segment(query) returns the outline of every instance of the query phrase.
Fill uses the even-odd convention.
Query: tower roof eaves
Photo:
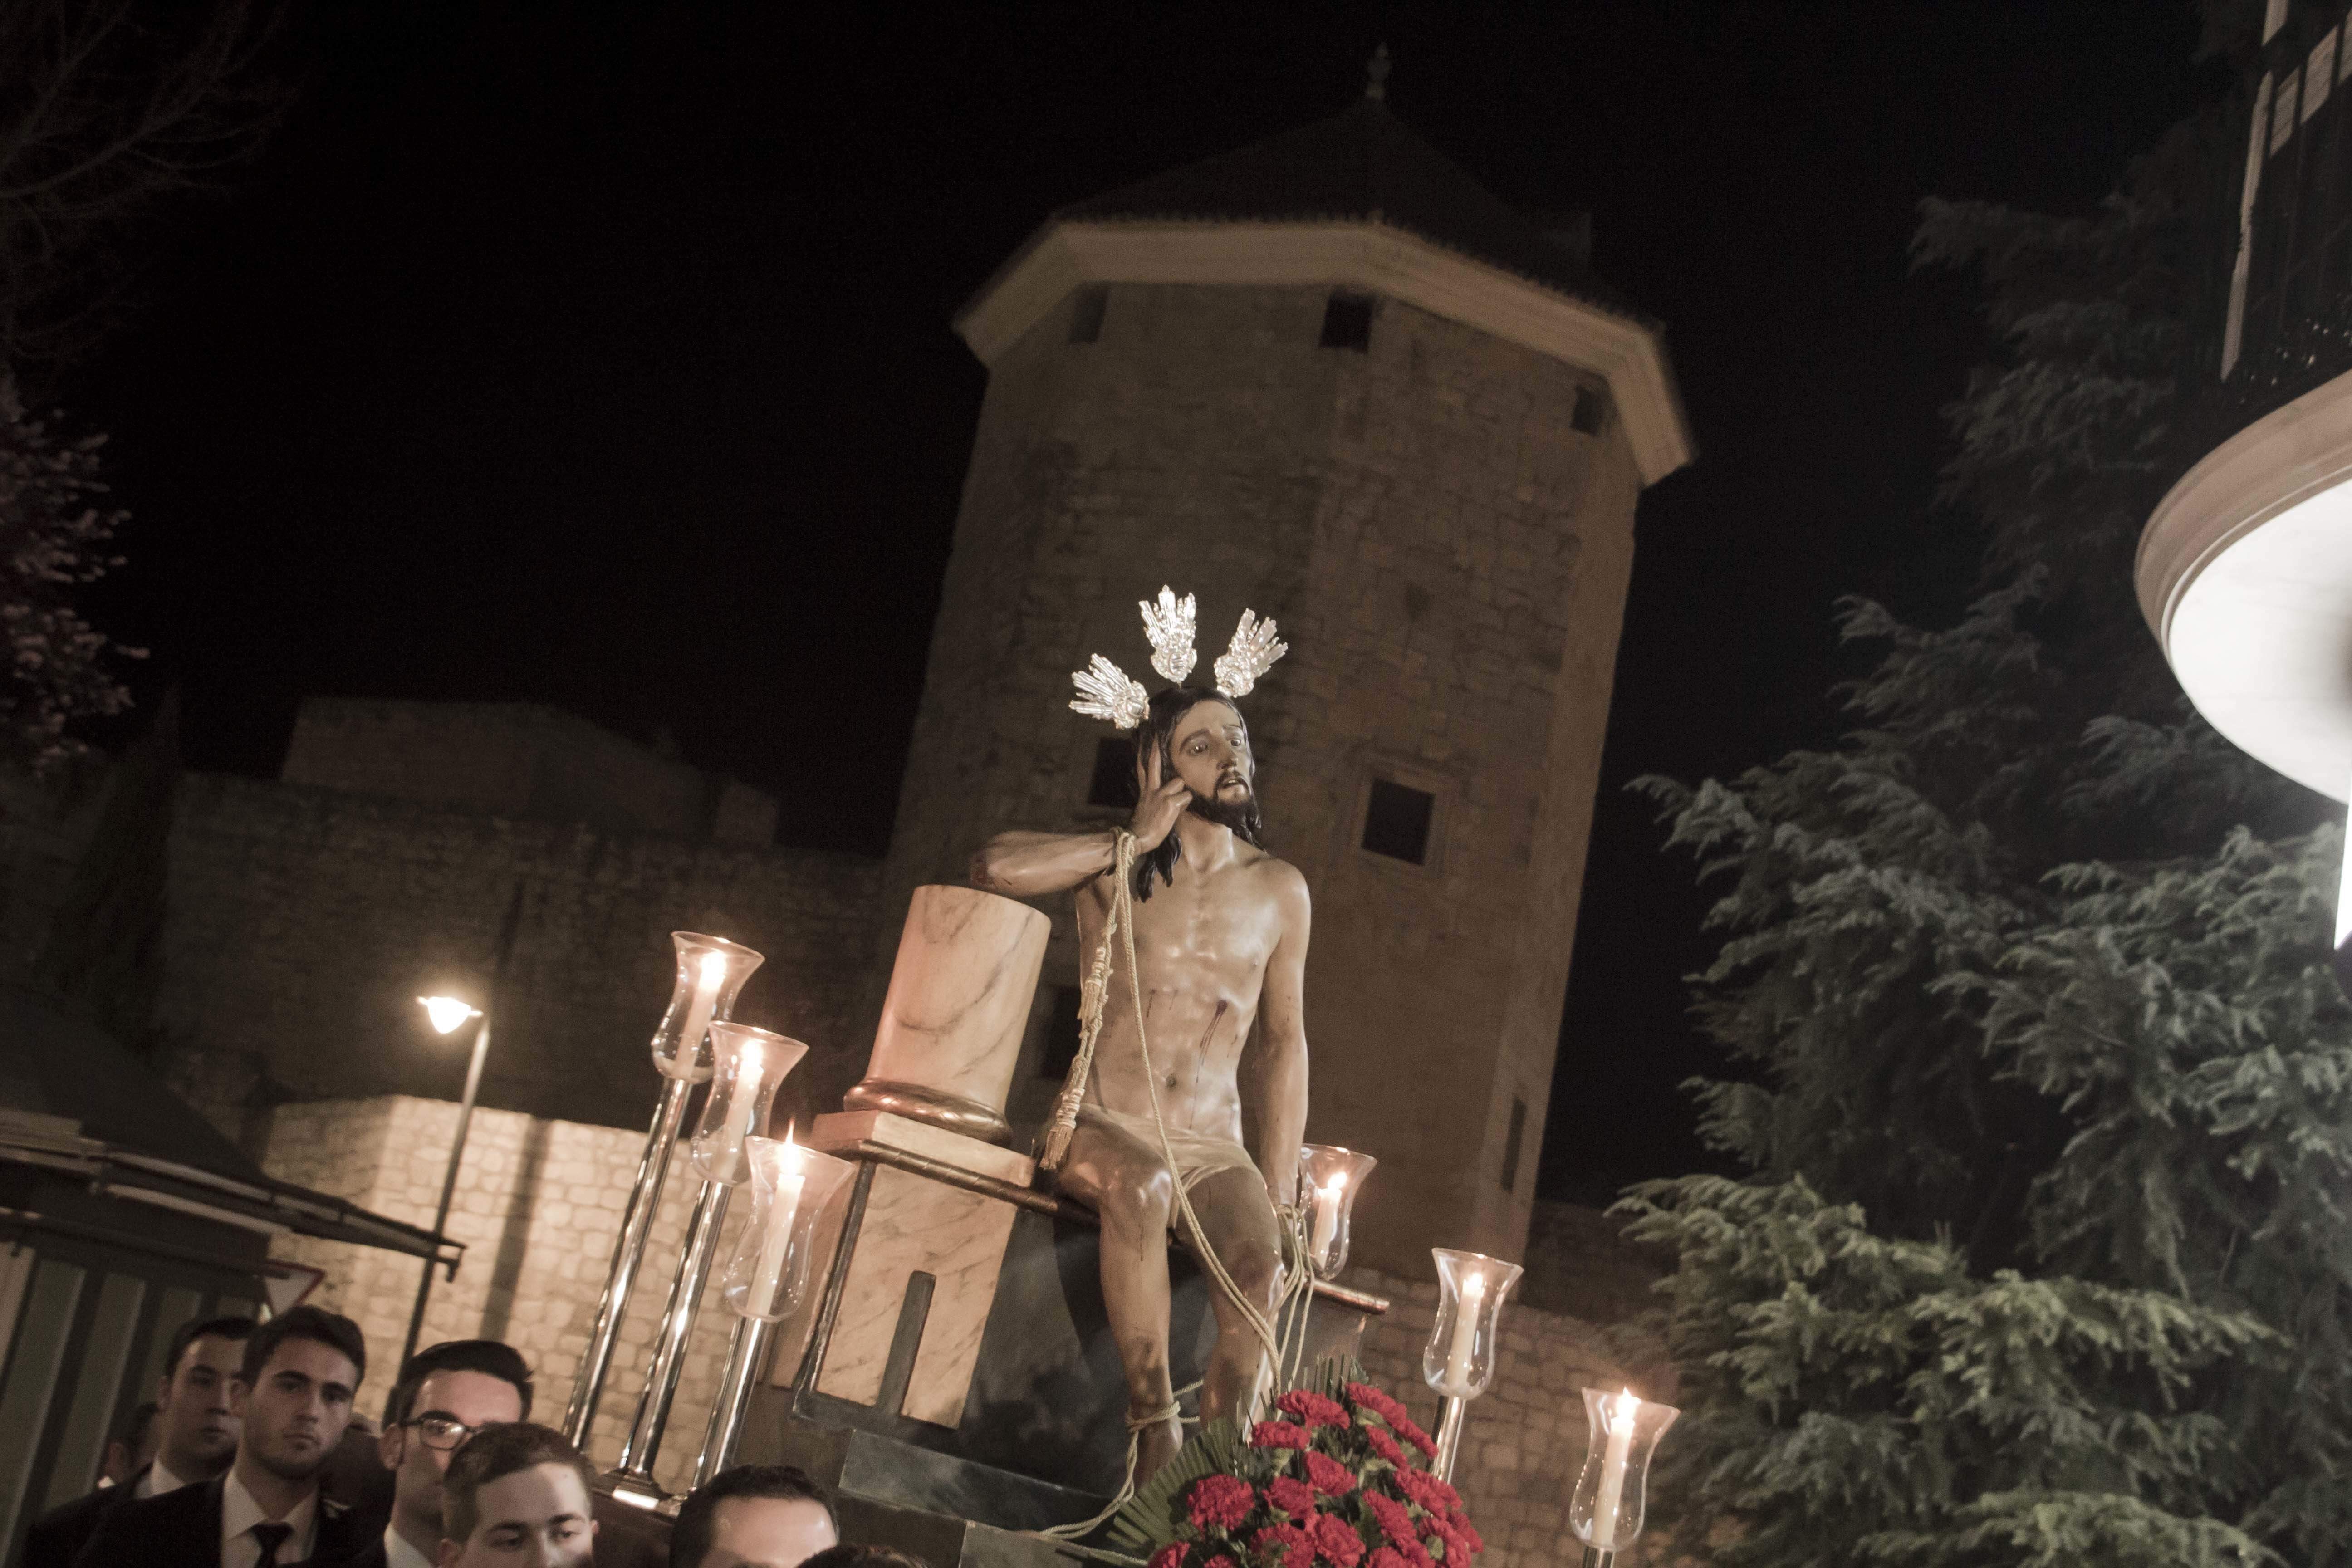
[[[1645,486],[1688,464],[1696,454],[1693,437],[1657,322],[1581,297],[1382,217],[1359,214],[1205,219],[1194,216],[1080,217],[1066,208],[1041,227],[954,317],[952,326],[984,363],[991,363],[1076,288],[1095,283],[1319,287],[1354,289],[1392,299],[1601,374],[1610,384]]]

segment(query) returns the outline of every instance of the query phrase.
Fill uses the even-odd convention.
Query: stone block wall
[[[805,1121],[863,1075],[874,1023],[855,1011],[852,975],[873,921],[877,864],[846,855],[599,832],[583,826],[515,820],[280,783],[199,774],[182,780],[172,837],[159,1024],[167,1041],[166,1075],[236,1136],[252,1136],[255,1110],[277,1102],[422,1093],[456,1099],[464,1080],[466,1035],[445,1040],[425,1027],[415,997],[445,990],[479,1000],[518,887],[522,903],[479,1098],[485,1106],[601,1126],[644,1125],[659,1090],[646,1044],[672,991],[674,929],[723,933],[768,955],[743,992],[736,1016],[806,1041],[812,1051],[779,1099],[778,1117]]]
[[[559,1426],[568,1404],[644,1142],[644,1132],[491,1110],[475,1113],[446,1231],[467,1248],[456,1280],[436,1279],[419,1343],[477,1336],[501,1340],[520,1349],[536,1370],[535,1418]],[[269,1174],[347,1199],[389,1217],[431,1225],[458,1111],[455,1103],[398,1096],[279,1106],[270,1115],[262,1163]],[[419,1261],[348,1244],[294,1238],[279,1242],[277,1256],[327,1270],[312,1301],[356,1319],[366,1336],[371,1360],[357,1407],[372,1419],[382,1416],[419,1281]],[[603,1468],[614,1464],[642,1387],[654,1335],[697,1187],[681,1148],[676,1156],[599,1408],[591,1457]],[[734,1320],[719,1300],[715,1279],[701,1307],[656,1472],[667,1488],[683,1490],[700,1447]],[[722,1268],[750,1205],[734,1203],[722,1233],[719,1268]]]
[[[584,823],[602,829],[764,845],[773,839],[777,814],[774,798],[646,748],[561,710],[532,704],[311,699],[302,702],[280,775],[286,782],[508,817]]]

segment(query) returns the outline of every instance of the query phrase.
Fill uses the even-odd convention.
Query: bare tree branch
[[[128,237],[171,197],[207,186],[219,170],[251,155],[274,126],[287,98],[263,68],[262,55],[282,19],[282,0],[215,0],[205,5],[173,4],[168,0],[0,0],[0,363],[20,368],[65,357],[88,343],[131,270]]]

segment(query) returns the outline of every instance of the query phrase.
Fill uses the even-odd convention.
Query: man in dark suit
[[[359,1553],[382,1526],[323,1493],[319,1481],[350,1419],[353,1396],[364,1374],[365,1347],[358,1326],[347,1318],[304,1305],[264,1323],[248,1337],[230,1395],[242,1427],[234,1460],[218,1479],[112,1510],[77,1560],[77,1568],[289,1568],[295,1563],[343,1564]]]
[[[519,1351],[497,1341],[471,1340],[443,1342],[420,1352],[404,1363],[387,1405],[378,1454],[394,1479],[392,1515],[380,1537],[356,1557],[352,1568],[434,1568],[444,1526],[443,1489],[451,1458],[458,1447],[485,1426],[525,1421],[530,1413],[533,1387],[530,1370]]]
[[[130,1503],[211,1479],[226,1468],[235,1454],[239,1434],[229,1394],[254,1321],[247,1317],[222,1317],[183,1324],[169,1344],[158,1391],[159,1447],[154,1458],[113,1487],[100,1489],[50,1511],[29,1527],[24,1545],[22,1568],[68,1568],[110,1513]]]

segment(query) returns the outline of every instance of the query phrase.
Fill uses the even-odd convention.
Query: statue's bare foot
[[[1183,1429],[1180,1421],[1172,1416],[1139,1431],[1134,1484],[1139,1489],[1163,1466],[1176,1456],[1184,1442]]]

